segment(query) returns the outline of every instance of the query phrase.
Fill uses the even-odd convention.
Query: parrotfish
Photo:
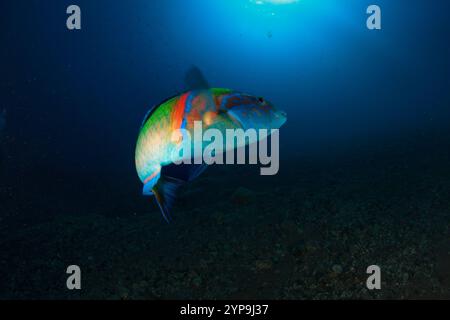
[[[174,135],[174,133],[183,130],[194,136],[193,131],[196,123],[201,122],[204,130],[215,129],[224,132],[228,129],[278,129],[286,122],[286,114],[276,109],[270,102],[263,98],[224,88],[209,88],[203,80],[203,85],[191,85],[194,89],[168,99],[150,109],[143,120],[137,141],[135,156],[136,169],[140,180],[143,184],[143,196],[150,196],[154,195],[164,218],[168,223],[171,219],[170,212],[174,202],[177,190],[180,186],[197,178],[206,168],[207,164],[180,164],[175,162],[174,156],[185,138],[181,135]],[[252,143],[248,140],[245,144]],[[227,151],[225,145],[223,151]]]

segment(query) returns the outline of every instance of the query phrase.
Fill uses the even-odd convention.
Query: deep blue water
[[[450,44],[449,5],[447,1],[385,0],[304,0],[288,5],[259,5],[246,0],[142,0],[124,1],[102,0],[52,1],[19,0],[0,2],[0,109],[6,109],[6,124],[2,136],[2,188],[4,192],[0,214],[7,223],[32,225],[60,214],[95,214],[113,216],[157,214],[157,205],[141,196],[141,186],[134,169],[134,148],[141,121],[150,106],[187,89],[183,81],[185,72],[193,65],[199,67],[212,86],[230,88],[265,97],[288,113],[288,121],[280,132],[281,150],[280,178],[257,179],[256,186],[276,184],[297,185],[301,179],[297,174],[303,170],[305,161],[340,166],[351,160],[374,156],[375,162],[395,161],[396,157],[415,158],[427,154],[436,154],[438,164],[447,161],[445,154],[450,142]],[[82,29],[77,31],[66,30],[66,7],[74,2],[82,9]],[[382,30],[371,31],[366,28],[366,7],[376,3],[382,8]],[[152,223],[165,223],[159,216]]]

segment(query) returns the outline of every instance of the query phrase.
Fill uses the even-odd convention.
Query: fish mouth
[[[284,111],[278,110],[275,114],[277,119],[281,119],[285,121],[286,121],[287,117],[287,113]]]

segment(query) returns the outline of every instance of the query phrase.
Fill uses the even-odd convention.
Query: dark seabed
[[[391,143],[381,151],[363,151],[351,158],[344,157],[330,161],[287,160],[279,177],[272,178],[271,183],[261,184],[255,170],[232,167],[214,167],[181,195],[175,210],[175,221],[169,226],[162,219],[155,204],[149,214],[135,214],[112,207],[100,213],[64,214],[64,209],[52,209],[61,213],[46,220],[33,223],[18,222],[11,207],[11,215],[2,219],[0,249],[2,253],[0,298],[129,299],[311,299],[374,298],[400,299],[405,298],[450,298],[450,277],[448,271],[450,264],[449,225],[450,191],[450,149],[435,136],[433,144],[416,137],[413,144]],[[83,291],[71,292],[65,288],[65,267],[75,262],[83,269]],[[365,287],[367,265],[378,264],[383,270],[382,291],[370,292]],[[118,192],[110,194],[112,202],[128,195]],[[220,189],[208,188],[214,180],[222,182]]]
[[[367,30],[367,1],[303,0],[294,4],[274,6],[249,0],[178,0],[150,1],[76,0],[82,11],[82,30],[68,31],[66,25],[68,1],[0,1],[0,237],[0,299],[417,299],[450,299],[450,35],[449,1],[377,0],[383,11],[383,30]],[[280,131],[280,174],[260,177],[259,166],[214,166],[182,190],[172,213],[174,222],[166,224],[153,198],[144,198],[133,160],[141,120],[152,105],[187,89],[183,81],[186,71],[194,65],[201,69],[211,86],[229,88],[265,97],[287,113],[287,121]],[[82,290],[67,290],[68,265],[79,265],[82,272]],[[381,290],[367,290],[367,267],[375,264],[381,268]]]

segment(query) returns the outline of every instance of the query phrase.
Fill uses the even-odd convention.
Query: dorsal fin
[[[204,92],[202,93],[209,98],[207,99],[212,101],[212,96],[209,91],[210,87],[208,82],[204,76],[201,70],[196,66],[192,66],[186,73],[185,77],[185,81],[188,91],[198,90]],[[160,103],[151,107],[149,111],[146,114],[142,122],[141,129],[150,118],[157,109],[158,107],[171,100],[181,95],[180,93],[169,98],[164,100]]]
[[[210,89],[209,83],[208,82],[200,69],[196,66],[192,66],[186,73],[185,78],[185,82],[188,89],[189,90],[206,90]]]

